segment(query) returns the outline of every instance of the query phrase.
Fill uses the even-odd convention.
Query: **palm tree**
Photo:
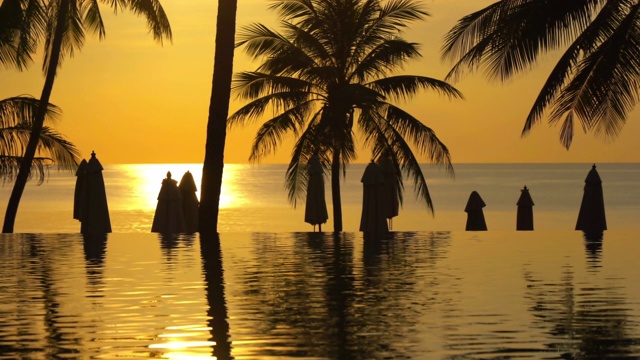
[[[560,141],[568,149],[571,145],[574,132],[574,122],[578,121],[585,132],[593,131],[596,135],[611,139],[616,137],[621,130],[629,113],[635,107],[640,87],[640,3],[636,0],[615,0],[552,1],[542,0],[501,0],[462,18],[446,35],[442,51],[445,58],[453,61],[454,65],[447,78],[452,79],[459,78],[465,69],[475,70],[484,68],[490,78],[502,81],[532,66],[541,54],[560,49],[564,51],[545,82],[526,119],[522,133],[526,135],[541,119],[546,112],[550,124],[561,124]]]
[[[246,27],[240,35],[239,43],[254,59],[263,61],[256,71],[238,73],[234,87],[240,99],[251,100],[229,118],[230,125],[258,120],[269,108],[276,114],[260,127],[254,141],[250,159],[255,162],[275,150],[288,133],[298,136],[286,176],[290,202],[294,204],[301,198],[306,182],[305,165],[313,153],[321,154],[323,168],[331,170],[334,231],[343,231],[340,190],[340,175],[346,173],[346,166],[357,157],[353,124],[362,132],[365,145],[371,148],[374,159],[389,155],[395,166],[413,179],[417,195],[433,212],[433,206],[424,175],[407,140],[411,141],[419,153],[452,172],[450,153],[432,129],[388,100],[409,98],[422,89],[432,89],[452,98],[462,98],[462,94],[446,82],[423,76],[386,74],[399,69],[408,61],[419,57],[418,45],[400,38],[401,31],[411,22],[421,20],[428,14],[413,0],[287,0],[275,2],[272,6],[280,15],[283,32],[277,32],[259,23]],[[402,173],[398,171],[398,181],[402,182]]]
[[[207,128],[207,136],[201,184],[201,199],[199,211],[199,233],[211,236],[217,233],[219,206],[224,164],[224,153],[226,138],[227,119],[229,110],[231,86],[233,71],[233,63],[237,5],[237,0],[219,0],[218,5],[213,76]]]
[[[13,180],[18,172],[23,152],[30,135],[33,119],[40,101],[30,96],[19,96],[0,100],[0,177],[3,181]],[[36,156],[33,161],[30,176],[37,175],[39,185],[43,182],[47,173],[48,166],[56,163],[59,170],[76,170],[79,157],[79,153],[75,146],[48,126],[44,126],[41,133]],[[60,109],[50,103],[46,113],[46,120],[50,122],[56,119],[60,114]]]
[[[42,19],[38,16],[30,17],[28,5],[38,0],[22,0],[23,22],[32,22],[37,25],[41,24],[42,28],[35,28],[35,34],[44,36],[44,59],[43,68],[45,76],[45,81],[36,114],[32,125],[31,132],[8,204],[3,227],[3,233],[13,232],[14,225],[19,203],[27,181],[43,127],[47,107],[53,87],[57,69],[66,55],[71,56],[82,47],[87,30],[96,33],[101,40],[105,35],[105,29],[99,9],[99,2],[109,5],[116,11],[124,9],[128,9],[139,15],[146,17],[147,23],[155,40],[162,43],[163,39],[171,39],[171,31],[169,23],[163,8],[158,0],[121,0],[117,1],[105,0],[50,0],[42,2]],[[30,28],[21,25],[16,28]],[[17,40],[23,36],[15,36]]]

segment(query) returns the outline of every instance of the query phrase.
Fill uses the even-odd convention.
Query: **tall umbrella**
[[[313,225],[315,231],[315,225],[318,225],[318,230],[322,231],[321,227],[323,223],[326,223],[328,216],[325,195],[324,179],[322,166],[318,155],[314,154],[309,160],[308,169],[308,176],[306,200],[305,215],[305,222]]]
[[[73,218],[80,221],[82,220],[82,212],[85,182],[86,182],[86,170],[87,162],[84,158],[80,163],[76,172],[76,180],[74,193],[74,197]]]
[[[188,170],[183,176],[178,186],[181,195],[184,220],[185,224],[185,232],[190,234],[198,231],[198,217],[199,201],[196,194],[197,188],[192,174]]]
[[[398,216],[399,212],[399,188],[396,165],[395,166],[391,157],[386,156],[381,160],[380,165],[384,178],[386,189],[386,201],[388,205],[385,209],[385,216],[389,221],[389,229],[392,229],[392,218]]]
[[[82,211],[81,214],[81,233],[86,234],[94,234],[109,233],[112,231],[111,226],[105,186],[102,172],[104,168],[96,157],[95,152],[92,152],[91,157],[86,166],[85,180],[83,188],[83,196],[81,202]]]
[[[366,167],[361,180],[363,184],[363,203],[360,227],[360,231],[372,233],[385,233],[389,231],[386,219],[387,209],[388,205],[387,200],[384,176],[380,167],[372,161]]]
[[[486,231],[487,228],[483,212],[483,209],[486,205],[482,199],[477,191],[472,191],[468,200],[465,210],[467,214],[466,231]]]
[[[583,196],[575,229],[584,231],[586,233],[598,233],[607,230],[602,183],[601,179],[596,169],[596,165],[594,164],[586,177]]]
[[[158,201],[152,225],[151,232],[155,232],[165,234],[175,234],[185,232],[185,225],[182,204],[182,197],[177,185],[177,181],[171,178],[171,172],[167,172],[167,177],[163,179],[161,188],[158,197]]]
[[[521,192],[520,197],[517,202],[517,219],[516,230],[534,230],[533,219],[533,209],[534,203],[529,192],[529,190],[525,185]]]

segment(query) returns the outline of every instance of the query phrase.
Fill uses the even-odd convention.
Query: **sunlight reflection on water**
[[[579,232],[397,232],[378,242],[356,233],[221,233],[221,248],[209,239],[204,245],[197,236],[159,236],[155,234],[111,234],[107,237],[84,239],[79,235],[0,235],[0,359],[29,358],[163,358],[178,359],[283,358],[372,359],[409,358],[445,360],[491,358],[570,359],[636,358],[640,355],[640,286],[635,277],[638,232],[608,232],[598,247],[586,243]]]

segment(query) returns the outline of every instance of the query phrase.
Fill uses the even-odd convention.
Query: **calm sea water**
[[[425,166],[424,171],[435,207],[435,215],[430,214],[425,205],[416,201],[412,183],[405,181],[405,200],[398,217],[393,219],[393,229],[400,231],[449,231],[464,230],[466,219],[465,206],[471,191],[478,191],[487,205],[484,211],[489,230],[511,230],[515,228],[516,203],[524,186],[528,187],[534,202],[534,226],[540,230],[574,230],[582,195],[585,178],[592,164],[457,164],[454,178],[436,168]],[[284,185],[286,165],[244,165],[226,164],[221,204],[220,231],[276,232],[313,231],[312,225],[304,223],[304,202],[300,202],[295,208],[289,203]],[[105,165],[104,177],[114,233],[150,232],[161,182],[169,170],[178,181],[187,170],[193,173],[199,186],[201,173],[201,164],[145,164],[141,165]],[[73,195],[75,175],[52,171],[49,180],[41,186],[28,185],[21,203],[15,228],[17,233],[74,233],[79,231],[79,223],[72,219]],[[598,164],[597,169],[603,181],[608,229],[640,230],[640,164]],[[362,185],[360,181],[365,165],[356,164],[349,167],[342,188],[344,231],[358,231],[362,200]],[[11,190],[11,184],[5,184],[0,190],[0,216],[4,217],[5,206]],[[330,190],[327,186],[326,196],[330,217],[323,230],[333,229]]]
[[[587,243],[577,231],[395,232],[380,241],[365,239],[358,233],[227,233],[220,236],[219,246],[209,239],[185,236],[169,238],[151,234],[112,234],[102,239],[83,239],[79,234],[0,234],[0,359],[206,359],[281,359],[285,358],[338,359],[634,359],[640,358],[640,284],[637,280],[638,231],[612,231],[600,243]]]
[[[225,168],[220,239],[201,239],[196,235],[165,236],[149,233],[160,185],[168,170],[178,179],[189,169],[198,179],[200,165],[107,165],[104,174],[114,233],[96,239],[78,235],[79,224],[72,219],[74,175],[54,172],[46,185],[27,187],[20,209],[15,234],[0,234],[0,359],[148,359],[278,359],[287,358],[336,359],[640,359],[640,283],[637,279],[637,256],[640,252],[640,209],[640,164],[598,164],[603,183],[609,228],[600,241],[586,240],[582,233],[574,230],[585,178],[592,164],[536,165],[457,165],[455,180],[436,169],[425,167],[436,211],[433,217],[408,192],[393,232],[383,239],[364,238],[358,231],[364,165],[350,166],[343,188],[346,233],[315,233],[303,222],[304,208],[289,206],[283,186],[284,165],[230,165]],[[478,191],[486,202],[487,232],[465,232],[464,206],[472,190]],[[517,199],[524,184],[532,190],[536,231],[514,232]],[[6,203],[11,186],[1,188],[2,203]]]

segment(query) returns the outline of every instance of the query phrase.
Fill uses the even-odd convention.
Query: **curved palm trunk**
[[[25,151],[7,207],[3,227],[3,233],[13,233],[15,222],[20,201],[25,187],[28,180],[32,164],[37,148],[44,123],[47,106],[49,102],[52,91],[61,53],[61,48],[64,31],[63,26],[57,26],[52,43],[51,52],[47,69],[44,86],[39,100],[39,104]],[[68,15],[68,1],[62,1],[62,5],[58,14],[58,20],[63,19]],[[56,23],[60,24],[61,20]]]
[[[333,210],[334,232],[340,232],[343,230],[342,217],[341,201],[340,186],[340,167],[341,169],[340,152],[335,150],[333,154],[332,164],[331,169],[331,177],[332,199]]]
[[[218,5],[213,76],[207,130],[207,136],[201,186],[201,199],[199,215],[199,230],[201,234],[210,235],[217,233],[218,226],[219,202],[221,191],[224,162],[224,154],[228,113],[229,109],[233,63],[236,18],[237,0],[219,0]]]

